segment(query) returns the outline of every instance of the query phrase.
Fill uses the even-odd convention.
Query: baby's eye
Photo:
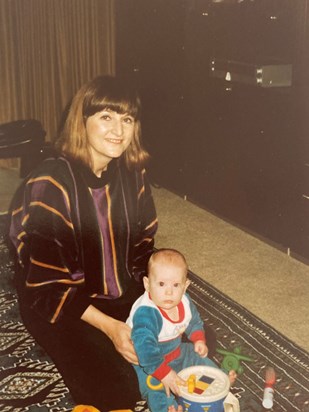
[[[163,287],[164,286],[164,282],[160,281],[162,282],[159,282],[159,286]]]
[[[180,286],[180,283],[174,283],[174,287],[177,288]]]

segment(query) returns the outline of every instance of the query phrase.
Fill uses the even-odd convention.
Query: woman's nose
[[[112,126],[113,126],[112,128],[112,132],[117,136],[122,136],[123,130],[123,126],[121,120],[115,119]]]

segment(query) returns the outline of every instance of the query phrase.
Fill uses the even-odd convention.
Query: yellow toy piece
[[[72,412],[101,412],[101,411],[93,406],[89,405],[77,405],[77,406],[73,408]],[[134,412],[130,409],[120,409],[118,410],[114,410],[108,412]]]
[[[193,374],[189,376],[187,380],[187,385],[188,391],[189,393],[193,393],[198,384],[196,381],[196,376]],[[152,376],[153,375],[148,375],[146,382],[148,387],[153,390],[159,390],[163,388],[163,383],[161,382],[155,385],[151,382]],[[118,412],[116,411],[109,411],[112,412]]]
[[[158,390],[162,389],[164,385],[163,384],[161,381],[160,383],[155,385],[151,383],[152,375],[148,375],[146,381],[148,387],[153,390]]]
[[[192,375],[189,376],[187,380],[188,391],[189,393],[193,393],[196,385],[196,376],[192,374]]]
[[[72,412],[100,412],[100,410],[99,410],[93,406],[89,405],[78,405],[73,408]]]
[[[196,388],[203,392],[208,388],[209,384],[201,381],[198,381],[195,386],[195,390]]]

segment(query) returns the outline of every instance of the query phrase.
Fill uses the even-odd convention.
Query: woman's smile
[[[107,138],[105,139],[111,143],[116,144],[120,144],[122,143],[122,139]]]

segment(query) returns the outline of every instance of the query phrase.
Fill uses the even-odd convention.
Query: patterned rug
[[[239,399],[242,412],[265,411],[261,405],[263,395],[265,368],[270,365],[275,369],[277,378],[275,389],[273,412],[309,411],[309,354],[274,329],[218,290],[191,273],[191,281],[190,294],[198,308],[204,320],[215,329],[219,348],[233,353],[235,348],[241,348],[241,354],[251,358],[252,362],[242,361],[243,373],[239,375],[235,385],[231,390]],[[218,354],[216,359],[220,364],[223,359],[222,355]]]
[[[309,412],[309,354],[229,298],[194,274],[190,273],[191,284],[189,290],[190,295],[197,306],[204,320],[216,330],[219,350],[229,352],[235,362],[234,349],[252,360],[239,362],[243,370],[231,391],[238,398],[242,412],[263,412],[262,403],[265,369],[268,365],[274,367],[277,377],[275,389],[273,412]],[[60,375],[51,360],[35,342],[24,327],[19,315],[17,301],[13,283],[13,265],[4,242],[4,216],[0,216],[0,412],[43,412],[47,411],[64,412],[73,410],[74,403]],[[142,400],[136,405],[135,412],[149,411]],[[219,364],[230,359],[219,352],[215,358]]]

